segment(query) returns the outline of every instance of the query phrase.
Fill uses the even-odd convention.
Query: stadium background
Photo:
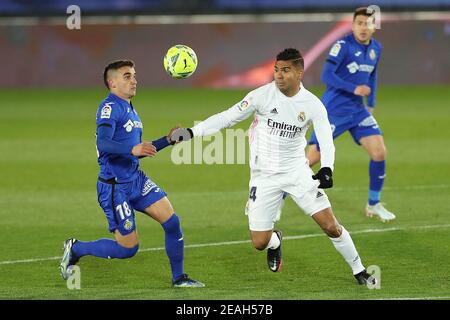
[[[78,87],[95,86],[99,84],[99,72],[107,61],[121,57],[133,57],[141,71],[139,78],[141,86],[178,86],[253,87],[270,81],[272,58],[284,47],[292,46],[300,49],[305,57],[308,70],[305,81],[309,85],[320,85],[321,65],[332,43],[350,30],[351,15],[347,12],[365,1],[336,1],[334,14],[326,1],[215,1],[78,1],[82,12],[82,30],[69,30],[64,23],[69,15],[65,13],[70,1],[39,1],[37,6],[20,5],[21,1],[6,1],[2,13],[29,15],[51,13],[54,17],[36,17],[25,19],[4,19],[0,26],[1,46],[0,59],[10,60],[3,70],[12,76],[0,78],[0,86]],[[377,31],[376,36],[386,48],[380,67],[380,81],[384,84],[448,83],[450,79],[448,58],[450,29],[448,13],[441,11],[447,1],[378,1],[381,8],[382,19],[381,30]],[[194,48],[201,62],[195,77],[182,82],[168,78],[161,67],[162,53],[175,43],[184,43]],[[421,4],[436,11],[418,12],[404,11],[421,8]],[[304,14],[314,8],[328,12]],[[236,13],[220,15],[220,11]],[[268,61],[269,67],[264,72],[264,65]]]
[[[448,253],[450,152],[448,148],[450,115],[450,0],[412,1],[333,1],[253,0],[165,1],[159,0],[83,1],[7,1],[0,2],[0,58],[3,62],[0,80],[0,219],[3,230],[0,236],[0,298],[79,299],[117,298],[148,299],[295,299],[450,298]],[[186,270],[208,284],[202,292],[173,292],[169,286],[167,260],[163,251],[163,234],[158,225],[138,216],[142,252],[131,261],[106,261],[88,258],[82,263],[82,290],[68,290],[59,276],[57,266],[63,240],[73,234],[85,240],[107,236],[105,221],[96,202],[95,183],[97,170],[94,143],[94,113],[105,93],[101,77],[105,63],[120,58],[132,58],[137,64],[139,87],[135,102],[143,120],[147,139],[159,137],[177,122],[187,126],[235,103],[250,89],[271,80],[273,57],[286,46],[302,50],[307,66],[304,84],[320,97],[323,90],[319,75],[327,52],[333,42],[350,30],[351,13],[356,7],[370,4],[380,5],[382,17],[381,29],[374,35],[384,46],[380,65],[378,104],[375,115],[384,131],[389,152],[388,175],[384,197],[398,217],[390,226],[368,219],[362,213],[367,187],[367,157],[347,136],[337,141],[336,188],[329,191],[337,217],[351,231],[360,252],[368,264],[380,265],[383,272],[382,290],[369,290],[355,286],[345,265],[325,237],[319,237],[317,227],[288,202],[279,225],[289,240],[284,242],[285,268],[276,278],[266,270],[264,254],[256,253],[248,242],[247,219],[242,213],[247,194],[248,169],[246,165],[208,165],[174,166],[167,149],[152,161],[143,161],[142,167],[165,189],[182,220],[186,241]],[[199,58],[198,70],[190,79],[172,80],[163,70],[162,57],[167,48],[178,42],[193,47]],[[81,30],[68,30],[66,7],[76,3],[81,9]],[[237,126],[247,129],[249,120]],[[237,242],[229,246],[218,245],[227,242]]]

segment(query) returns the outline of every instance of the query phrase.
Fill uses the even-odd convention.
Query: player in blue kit
[[[382,47],[372,36],[375,31],[373,16],[365,6],[354,11],[352,28],[353,32],[335,43],[329,53],[323,69],[322,80],[327,86],[322,101],[326,107],[334,138],[338,137],[346,131],[350,132],[355,142],[363,147],[367,152],[370,158],[369,170],[370,182],[368,201],[365,209],[367,216],[376,216],[384,222],[395,219],[395,215],[387,210],[380,201],[381,193],[386,172],[386,149],[380,128],[372,113],[375,106],[375,97],[377,82],[377,67]],[[320,147],[314,131],[309,141],[310,147],[306,153],[311,167],[320,160]],[[364,104],[363,97],[367,97],[367,108]]]
[[[81,257],[88,255],[110,259],[118,258],[123,259],[133,257],[138,250],[139,245],[135,219],[135,210],[143,212],[161,224],[165,233],[165,245],[172,272],[172,283],[174,287],[205,287],[202,283],[188,277],[184,272],[184,241],[179,219],[171,205],[165,192],[143,172],[139,169],[139,158],[152,157],[160,150],[174,143],[169,138],[174,129],[166,136],[151,142],[142,142],[143,125],[131,101],[136,93],[137,80],[133,62],[129,60],[121,60],[109,64],[104,71],[104,82],[110,93],[100,105],[97,112],[96,125],[98,160],[100,168],[97,185],[98,201],[105,214],[109,224],[109,231],[114,233],[115,240],[109,239],[101,239],[94,241],[84,242],[71,238],[64,242],[64,251],[60,266],[61,276],[67,280],[71,273],[71,266],[75,265]]]

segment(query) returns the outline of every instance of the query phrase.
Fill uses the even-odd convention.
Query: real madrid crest
[[[375,50],[373,49],[372,48],[369,54],[369,56],[371,60],[375,60],[376,56]]]
[[[301,122],[303,122],[307,119],[306,118],[305,112],[300,112],[298,116],[298,120]]]

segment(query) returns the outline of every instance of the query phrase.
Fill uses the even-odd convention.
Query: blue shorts
[[[348,115],[328,115],[329,122],[330,122],[333,134],[333,140],[348,130],[353,138],[354,142],[360,145],[360,140],[361,138],[373,135],[382,135],[382,132],[379,127],[375,118],[365,108],[357,113],[352,114]],[[317,145],[318,150],[320,150],[316,136],[314,130],[309,140],[309,144],[313,144]]]
[[[149,206],[166,196],[167,194],[147,176],[140,170],[136,179],[127,183],[116,183],[97,181],[97,187],[98,201],[105,214],[109,224],[109,231],[113,232],[117,229],[123,235],[129,234],[136,229],[134,209],[143,212]]]

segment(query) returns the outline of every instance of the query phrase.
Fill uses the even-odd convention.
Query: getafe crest
[[[375,60],[376,56],[375,50],[373,49],[372,48],[369,54],[369,56],[371,60]]]
[[[306,119],[306,117],[305,112],[300,112],[298,116],[298,120],[301,122],[305,121]]]
[[[125,230],[131,230],[133,227],[133,222],[129,219],[125,220],[125,221],[123,226]]]

